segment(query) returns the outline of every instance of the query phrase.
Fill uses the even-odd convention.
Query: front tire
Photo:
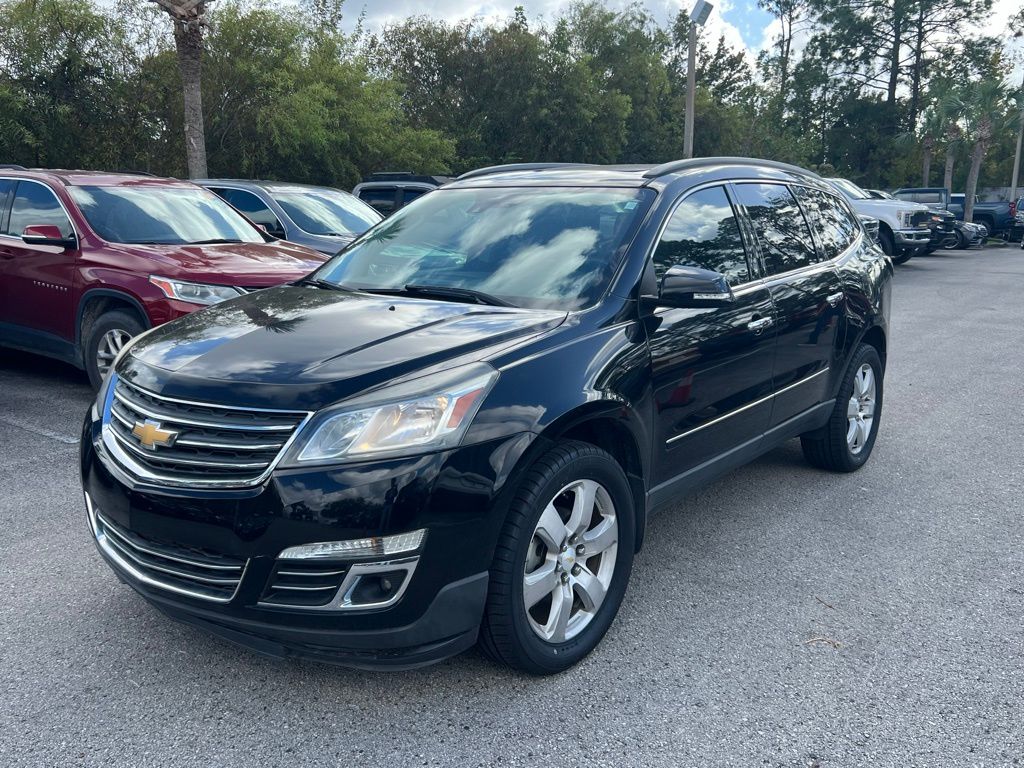
[[[885,254],[895,259],[896,255],[895,245],[893,235],[885,229],[880,229],[878,241],[880,246]]]
[[[100,316],[90,327],[85,341],[83,363],[93,389],[98,391],[117,354],[128,340],[144,331],[142,323],[132,314],[124,311],[110,311]]]
[[[914,254],[913,251],[905,250],[892,257],[893,263],[898,265],[903,264],[910,260]]]
[[[878,352],[871,345],[861,344],[856,350],[841,383],[835,406],[827,424],[819,430],[801,435],[801,444],[805,457],[812,466],[838,472],[852,472],[864,465],[870,456],[876,439],[880,421],[883,396],[883,370]]]
[[[620,465],[606,452],[588,443],[569,440],[552,448],[532,465],[516,490],[496,550],[480,637],[481,648],[494,660],[530,674],[547,675],[566,670],[592,651],[606,634],[622,602],[632,565],[635,537],[635,510],[629,483]]]

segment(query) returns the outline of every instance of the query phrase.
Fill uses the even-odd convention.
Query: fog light
[[[405,570],[393,570],[380,573],[363,575],[359,577],[346,596],[346,603],[355,606],[360,606],[387,603],[400,593],[407,574]]]
[[[349,558],[373,556],[390,556],[419,550],[426,535],[426,528],[409,532],[381,537],[370,537],[343,541],[314,543],[289,547],[279,554],[279,559],[306,559]]]

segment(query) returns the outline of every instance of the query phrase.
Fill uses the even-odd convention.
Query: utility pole
[[[697,26],[704,26],[713,8],[712,4],[703,0],[698,0],[691,12],[688,39],[687,91],[686,96],[684,131],[684,157],[688,159],[693,157],[693,145],[696,75]]]

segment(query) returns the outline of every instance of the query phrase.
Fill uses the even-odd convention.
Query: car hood
[[[287,242],[279,241],[271,243],[239,243],[200,245],[150,245],[132,244],[112,245],[108,248],[149,262],[145,271],[167,277],[198,282],[254,288],[267,287],[297,280],[322,265],[327,257],[313,249]]]
[[[254,293],[202,310],[150,331],[133,346],[127,359],[118,369],[119,374],[159,393],[196,400],[222,401],[226,393],[233,402],[256,406],[270,402],[277,408],[287,399],[289,408],[317,407],[422,371],[479,360],[512,343],[558,327],[568,314],[564,312],[498,307],[334,291],[295,286],[284,286]]]

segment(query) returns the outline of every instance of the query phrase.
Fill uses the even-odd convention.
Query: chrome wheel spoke
[[[583,569],[577,577],[575,583],[575,591],[579,596],[585,610],[592,613],[596,611],[603,602],[606,594],[606,588],[596,576],[587,569]]]
[[[849,423],[847,437],[848,446],[855,447],[857,437],[859,429],[858,426],[858,421],[855,417],[849,420]]]
[[[598,526],[584,534],[581,541],[584,547],[584,556],[588,558],[606,551],[610,547],[617,543],[617,535],[618,527],[615,518],[604,518]]]
[[[566,639],[567,629],[571,615],[573,600],[573,594],[571,588],[566,584],[560,584],[558,589],[552,595],[552,603],[547,623],[544,628],[547,638],[553,642],[562,642]]]
[[[855,396],[848,401],[847,415],[848,419],[855,419],[860,411],[860,401]]]
[[[855,454],[859,453],[867,443],[871,433],[876,404],[876,386],[874,370],[870,364],[865,363],[858,370],[853,381],[853,392],[847,406],[848,429],[847,434],[847,442],[850,451]]]
[[[567,536],[566,527],[553,503],[549,503],[544,510],[536,528],[535,535],[541,539],[550,551],[557,552]]]
[[[551,560],[546,562],[533,572],[526,574],[524,581],[524,601],[527,609],[531,608],[539,602],[546,596],[552,593],[562,585],[555,569],[555,562]]]
[[[598,485],[593,480],[581,480],[574,488],[574,499],[571,513],[568,521],[565,525],[570,537],[578,535],[588,527],[593,517],[594,508]]]

